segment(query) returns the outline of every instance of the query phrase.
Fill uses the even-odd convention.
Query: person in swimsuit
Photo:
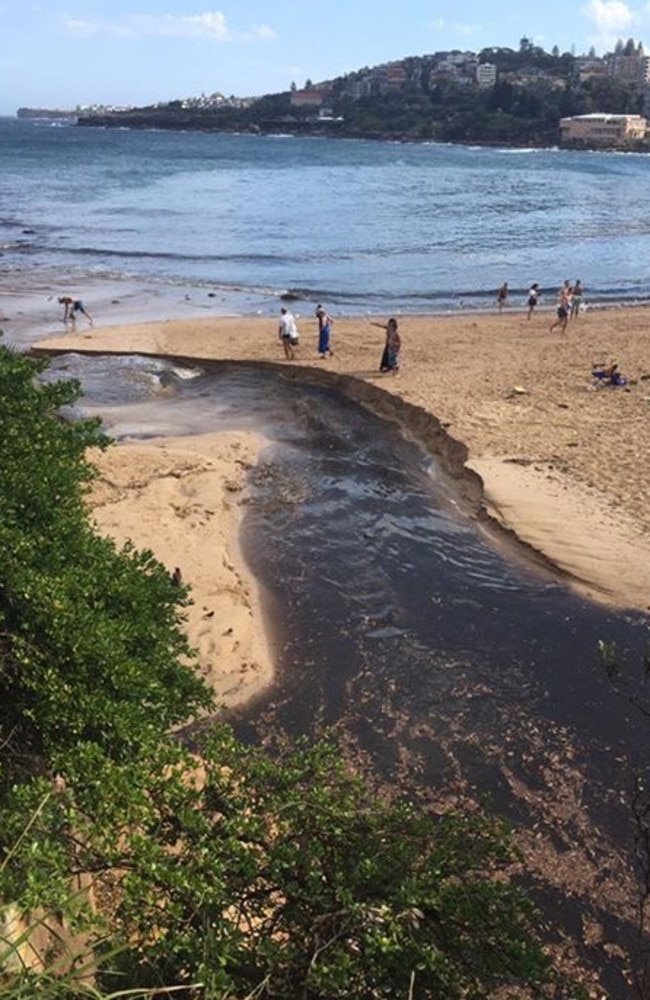
[[[539,300],[539,287],[537,283],[533,283],[529,289],[527,301],[528,311],[527,318],[530,320]]]
[[[58,303],[64,305],[64,310],[63,321],[67,326],[68,320],[72,323],[74,328],[76,324],[76,314],[80,312],[87,318],[91,327],[93,326],[93,319],[85,307],[82,301],[71,296],[59,296]]]
[[[554,323],[550,326],[549,331],[552,332],[555,328],[560,327],[561,332],[565,332],[567,325],[572,305],[572,290],[569,282],[565,282],[559,293],[559,301],[557,309],[557,318]]]
[[[572,319],[578,319],[583,296],[583,287],[580,279],[577,279],[573,287],[572,294],[570,317]]]

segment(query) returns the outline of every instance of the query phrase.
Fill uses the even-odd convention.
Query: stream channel
[[[554,898],[572,932],[579,932],[588,911],[605,926],[605,936],[620,943],[630,930],[625,895],[629,892],[631,829],[629,802],[633,773],[646,765],[649,722],[613,692],[599,661],[598,639],[614,642],[638,670],[648,646],[648,618],[636,612],[618,613],[576,595],[562,579],[472,515],[445,469],[398,422],[382,419],[331,387],[287,377],[289,369],[211,363],[187,364],[142,356],[55,356],[46,378],[74,376],[83,384],[82,412],[102,416],[107,433],[116,439],[200,433],[216,430],[254,430],[268,441],[251,476],[251,498],[245,509],[241,543],[248,563],[261,584],[276,660],[277,680],[258,702],[230,714],[240,737],[261,742],[281,733],[316,736],[334,727],[349,754],[391,786],[409,790],[435,810],[450,802],[487,804],[521,828],[529,865],[552,910]]]

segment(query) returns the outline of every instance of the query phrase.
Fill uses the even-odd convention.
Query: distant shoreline
[[[122,119],[117,115],[79,115],[75,123],[78,127],[113,128],[139,130],[190,131],[220,134],[243,134],[268,137],[277,136],[290,136],[296,138],[318,138],[400,143],[415,145],[436,144],[454,146],[472,146],[490,149],[507,148],[514,149],[559,150],[568,152],[635,153],[646,155],[650,153],[650,142],[638,142],[632,147],[624,144],[616,145],[592,145],[582,141],[561,142],[553,140],[548,136],[538,143],[528,138],[524,142],[514,139],[488,140],[478,137],[465,136],[462,140],[438,139],[434,137],[416,137],[405,134],[358,130],[346,131],[343,135],[339,128],[325,126],[317,120],[298,124],[286,122],[266,127],[262,124],[253,126],[218,127],[204,122],[192,124],[192,120],[184,121],[174,119],[167,121],[157,116],[140,116],[129,119],[126,114]]]
[[[263,124],[231,126],[217,126],[204,120],[198,122],[188,115],[186,120],[170,113],[169,119],[159,114],[147,115],[138,110],[89,114],[75,110],[55,109],[42,109],[23,107],[16,110],[16,118],[26,120],[59,121],[90,128],[115,128],[139,131],[153,130],[202,132],[220,134],[242,134],[267,137],[284,136],[304,138],[350,139],[359,141],[399,143],[418,145],[435,144],[466,147],[471,146],[489,149],[530,149],[544,151],[623,153],[650,154],[650,141],[636,141],[633,146],[622,143],[618,145],[590,144],[581,140],[567,142],[555,141],[547,135],[538,143],[529,137],[524,142],[513,139],[492,140],[467,136],[460,140],[437,139],[433,137],[417,137],[399,133],[389,134],[373,131],[353,130],[342,135],[340,129],[319,119],[296,122],[277,122],[267,127]]]
[[[16,118],[22,119],[63,120],[77,120],[79,116],[79,112],[71,110],[51,109],[38,109],[25,107],[17,108],[16,114]]]
[[[650,153],[650,141],[635,140],[634,144],[591,144],[583,140],[562,141],[548,132],[537,142],[534,137],[527,136],[525,141],[515,138],[488,139],[466,135],[461,139],[449,139],[372,130],[343,130],[343,121],[333,124],[331,120],[316,119],[295,120],[273,119],[252,124],[242,122],[225,126],[216,124],[203,115],[157,112],[152,114],[136,109],[132,112],[120,112],[101,114],[79,114],[75,124],[79,127],[117,128],[139,130],[190,131],[221,134],[244,134],[266,136],[285,136],[404,143],[416,145],[431,143],[455,146],[475,146],[488,149],[501,148],[550,150],[555,149],[570,152]]]

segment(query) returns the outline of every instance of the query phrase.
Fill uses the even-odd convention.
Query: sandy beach
[[[186,610],[186,630],[197,658],[201,675],[214,692],[219,703],[227,707],[249,700],[267,685],[272,675],[272,657],[266,640],[258,588],[245,567],[238,545],[238,530],[246,473],[255,463],[261,439],[251,434],[224,433],[185,438],[150,439],[147,443],[129,442],[91,456],[99,472],[90,497],[93,518],[100,532],[110,535],[120,546],[132,540],[138,549],[150,549],[171,572],[179,567],[182,583],[191,586],[192,603]]]
[[[467,447],[466,465],[481,477],[484,493],[477,506],[568,575],[570,583],[589,596],[621,608],[650,609],[650,478],[646,469],[650,443],[650,337],[647,309],[591,310],[572,321],[566,334],[550,333],[551,313],[540,313],[528,321],[522,310],[482,315],[399,317],[403,363],[399,377],[378,373],[384,334],[365,318],[335,318],[332,359],[318,358],[316,326],[311,305],[294,303],[302,340],[296,361],[284,362],[275,317],[211,317],[125,325],[85,327],[35,343],[34,349],[154,354],[199,359],[243,360],[288,366],[296,378],[326,379],[420,437],[424,418],[438,418],[444,434]],[[92,499],[98,525],[117,539],[150,549],[169,568],[180,565],[194,597],[187,628],[204,674],[222,700],[231,705],[258,691],[272,675],[272,649],[264,642],[261,603],[237,548],[237,529],[246,471],[255,462],[259,441],[246,435],[212,434],[189,438],[120,444],[99,459],[100,479]],[[592,365],[616,361],[629,383],[615,388],[593,388]]]

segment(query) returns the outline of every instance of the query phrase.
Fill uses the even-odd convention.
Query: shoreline
[[[341,135],[341,129],[334,127],[328,129],[323,121],[304,123],[302,127],[292,130],[272,128],[266,130],[259,125],[251,126],[207,128],[204,123],[199,127],[192,127],[185,124],[162,125],[159,116],[151,123],[123,124],[129,114],[141,115],[143,109],[135,108],[125,111],[84,113],[74,110],[20,107],[12,114],[0,115],[0,118],[42,121],[60,121],[73,127],[90,128],[102,128],[138,131],[156,129],[171,131],[184,131],[209,132],[217,134],[257,136],[346,140],[401,144],[456,146],[468,148],[475,148],[596,153],[628,153],[646,155],[650,152],[650,142],[636,139],[632,144],[624,142],[590,143],[585,140],[563,140],[547,136],[547,141],[539,142],[530,137],[524,142],[513,139],[465,138],[461,140],[425,138],[400,133],[383,134],[379,132],[352,132]]]
[[[400,378],[378,373],[383,334],[365,318],[337,317],[332,331],[333,359],[317,358],[315,319],[301,323],[300,355],[293,364],[283,361],[277,337],[277,319],[241,316],[182,319],[85,329],[33,343],[34,353],[142,353],[185,359],[284,366],[288,378],[318,380],[343,391],[387,418],[396,420],[428,447],[428,434],[458,449],[459,476],[477,478],[472,502],[488,526],[497,526],[552,565],[578,592],[615,608],[650,610],[650,483],[645,469],[650,448],[650,309],[589,313],[572,322],[566,335],[548,332],[548,318],[511,312],[486,316],[400,316],[404,358]],[[623,388],[592,389],[591,364],[615,358],[631,383]],[[262,608],[252,600],[247,629],[264,635]],[[221,543],[228,553],[235,551],[239,520],[236,516]],[[182,446],[202,455],[210,434],[182,440]],[[158,551],[139,537],[143,519],[132,521],[134,545]],[[126,442],[112,449],[119,467],[134,442]],[[240,584],[254,586],[249,570],[240,563]],[[270,679],[272,655],[267,645],[267,662],[260,674]],[[157,502],[162,512],[169,500],[159,488]],[[201,588],[192,592],[197,606],[205,603]],[[214,472],[223,486],[233,471]],[[170,441],[155,444],[169,457]],[[182,525],[184,534],[192,527],[187,518]],[[139,501],[136,489],[132,498],[135,511]]]
[[[44,337],[64,336],[75,331],[62,323],[63,309],[56,301],[59,294],[73,294],[83,288],[81,298],[95,319],[97,328],[196,320],[229,318],[273,323],[283,304],[304,323],[312,319],[317,300],[292,289],[247,289],[179,279],[78,276],[62,287],[59,275],[49,268],[38,272],[0,273],[0,325],[7,343],[22,350]],[[489,320],[506,316],[524,315],[526,311],[526,289],[512,290],[509,305],[501,314],[496,304],[496,292],[470,292],[485,299],[478,304],[464,301],[462,294],[445,306],[437,308],[434,302],[408,312],[397,303],[390,311],[401,320]],[[650,309],[650,295],[646,301],[638,298],[587,300],[583,316]],[[351,322],[385,318],[389,313],[378,308],[368,309],[330,305],[328,310],[341,321]],[[556,315],[555,293],[544,290],[535,314],[547,318]],[[81,316],[76,333],[81,336],[86,330],[86,320]]]
[[[131,109],[131,111],[79,114],[71,125],[82,128],[126,129],[136,131],[155,129],[177,132],[190,131],[218,134],[359,141],[400,144],[456,146],[475,148],[598,153],[637,153],[644,156],[650,153],[650,142],[642,139],[590,143],[581,139],[565,140],[555,137],[556,130],[550,128],[542,143],[529,136],[525,142],[514,137],[497,140],[480,137],[465,137],[461,140],[427,138],[401,133],[352,130],[342,134],[339,127],[329,127],[320,119],[305,120],[298,126],[289,122],[266,127],[258,122],[251,126],[241,123],[237,126],[209,128],[206,121],[194,126],[189,118],[182,122],[174,112],[167,112],[168,120],[160,115],[148,114],[141,109]],[[34,118],[38,115],[16,113],[16,117]],[[60,114],[59,119],[69,119],[70,115]],[[24,112],[33,109],[17,109]]]

